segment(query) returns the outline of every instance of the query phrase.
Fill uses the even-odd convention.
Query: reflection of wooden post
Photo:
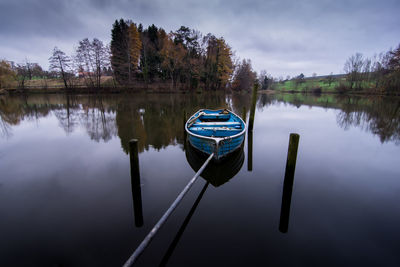
[[[248,171],[252,171],[252,151],[253,145],[252,147],[253,141],[253,129],[254,123],[255,109],[257,97],[257,94],[258,84],[254,84],[252,94],[252,101],[250,111],[248,126],[248,152]]]
[[[186,112],[184,108],[183,113],[183,136],[184,150],[186,150],[186,140],[187,134],[185,129],[186,119],[187,121],[186,116]]]
[[[207,182],[198,196],[192,207],[181,226],[178,231],[174,239],[170,245],[161,262],[159,266],[166,266],[167,263],[172,254],[176,247],[179,241],[189,222],[205,192],[209,184],[209,182]]]
[[[183,128],[185,132],[186,117],[186,112],[187,111],[183,110]]]
[[[141,199],[140,175],[139,165],[138,150],[138,139],[133,139],[129,141],[130,155],[131,177],[131,181],[132,193],[134,209],[135,223],[136,227],[141,227],[143,224],[142,197]]]
[[[70,98],[68,93],[66,94],[67,100],[67,129],[69,133],[70,127]]]
[[[246,115],[247,111],[246,113],[246,108],[244,105],[242,113],[242,118],[245,123],[246,123]]]
[[[288,151],[286,166],[282,197],[281,212],[280,220],[279,229],[282,233],[286,233],[288,230],[289,219],[290,213],[290,209],[292,193],[294,178],[296,162],[299,140],[300,135],[291,133],[290,136]]]
[[[252,94],[252,100],[250,112],[249,121],[249,131],[252,131],[253,129],[254,124],[255,110],[257,98],[258,83],[254,84]]]
[[[252,147],[253,141],[253,133],[252,131],[248,131],[247,139],[248,143],[248,171],[252,171],[252,149],[253,145]]]

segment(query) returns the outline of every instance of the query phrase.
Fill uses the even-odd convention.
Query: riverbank
[[[65,85],[63,80],[58,78],[50,79],[37,79],[27,80],[22,83],[21,81],[15,83],[11,86],[7,88],[0,88],[0,94],[38,93],[102,93],[141,92],[145,91],[148,92],[171,93],[193,91],[202,91],[202,89],[190,89],[184,88],[184,85],[180,83],[174,85],[172,89],[171,82],[167,80],[155,80],[151,82],[146,82],[141,80],[135,81],[128,85],[120,85],[110,76],[102,76],[100,82],[100,87],[94,86],[88,78],[75,78],[67,81],[67,88]]]
[[[99,88],[89,87],[80,83],[75,84],[73,87],[66,88],[61,84],[61,80],[53,81],[45,86],[40,86],[40,81],[36,81],[35,83],[29,83],[24,87],[4,88],[0,90],[0,95],[17,94],[55,94],[59,93],[86,94],[109,93],[113,94],[124,93],[137,93],[141,92],[152,93],[201,93],[211,91],[199,88],[197,89],[190,89],[177,85],[175,88],[171,89],[170,83],[162,82],[147,83],[143,82],[138,82],[129,86],[122,86],[116,85],[110,78],[105,80]],[[325,86],[318,87],[317,84],[324,85],[324,81],[313,81],[308,81],[299,86],[295,86],[294,81],[286,81],[282,83],[280,82],[273,84],[271,89],[257,91],[260,94],[273,94],[277,93],[294,94],[311,94],[315,95],[326,94],[342,95],[363,96],[399,96],[400,92],[388,92],[385,90],[377,88],[366,88],[355,90],[343,90],[335,89],[332,84],[325,84]],[[248,90],[241,90],[242,93],[250,94]],[[219,91],[234,91],[230,89],[218,90]],[[310,86],[314,84],[314,88]]]
[[[0,89],[0,95],[36,94],[66,94],[64,93],[73,94],[100,94],[141,93],[151,93],[174,94],[184,94],[188,93],[201,94],[206,92],[210,92],[210,90],[198,89],[194,90],[176,89],[173,90],[169,88],[138,88],[116,87],[108,87],[94,88],[83,87],[79,88],[36,88],[14,89]],[[400,96],[400,93],[394,93],[390,94],[380,91],[350,91],[346,92],[330,91],[317,91],[319,92],[294,90],[289,91],[285,90],[269,90],[259,90],[257,94],[264,94],[268,95],[273,94],[293,94],[316,95],[316,96],[321,95],[366,96]],[[242,90],[241,93],[250,94],[247,90]]]
[[[272,84],[271,88],[275,91],[283,93],[292,93],[315,94],[331,94],[354,95],[360,95],[364,96],[373,95],[400,95],[400,91],[387,90],[381,87],[377,87],[375,82],[372,80],[366,81],[362,81],[359,86],[359,88],[350,88],[349,82],[347,80],[345,75],[335,75],[333,76],[324,76],[308,78],[286,80],[278,82]]]

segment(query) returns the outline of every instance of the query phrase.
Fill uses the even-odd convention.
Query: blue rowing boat
[[[242,119],[231,111],[226,109],[217,110],[201,109],[191,116],[185,124],[185,129],[188,135],[188,140],[193,147],[209,155],[214,152],[214,159],[218,160],[233,152],[241,146],[245,137],[246,125]]]

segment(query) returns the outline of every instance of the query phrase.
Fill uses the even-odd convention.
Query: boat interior
[[[244,126],[242,121],[237,116],[226,110],[211,111],[208,110],[204,111],[200,111],[194,115],[188,123],[188,130],[192,132],[203,136],[214,137],[225,137],[234,135],[241,132]]]

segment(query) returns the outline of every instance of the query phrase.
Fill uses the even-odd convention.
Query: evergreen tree
[[[130,62],[129,62],[128,39],[128,26],[126,22],[121,18],[118,22],[117,19],[113,25],[111,41],[111,64],[114,74],[115,79],[120,83],[126,83],[128,79]]]
[[[146,82],[152,81],[156,77],[161,75],[160,71],[161,67],[162,59],[160,53],[162,46],[162,42],[159,37],[162,35],[165,35],[165,31],[161,28],[159,29],[153,24],[143,31],[141,35],[142,45],[142,49],[140,61],[140,67],[142,71],[143,77]]]

